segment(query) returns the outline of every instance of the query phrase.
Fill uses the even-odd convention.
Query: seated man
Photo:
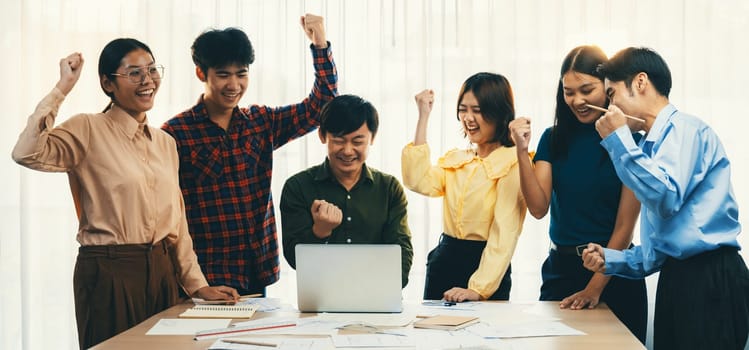
[[[378,113],[371,103],[355,95],[341,95],[327,103],[321,111],[321,121],[319,136],[322,143],[327,145],[328,155],[323,163],[305,170],[289,178],[284,185],[280,202],[283,250],[285,258],[292,268],[296,268],[295,245],[303,243],[399,244],[402,251],[402,286],[406,286],[411,265],[413,252],[407,220],[407,201],[402,186],[395,177],[366,166],[365,162],[378,128]]]

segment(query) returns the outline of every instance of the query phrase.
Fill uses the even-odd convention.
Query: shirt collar
[[[209,120],[209,115],[205,103],[204,94],[201,94],[198,99],[197,103],[192,107],[191,112],[193,117],[196,121]],[[249,119],[245,113],[237,106],[235,106],[232,113],[232,120],[238,118]]]
[[[325,160],[314,175],[314,181],[322,181],[329,180],[333,181],[338,182],[332,172],[332,170],[330,167],[329,160],[326,156]],[[365,179],[372,184],[374,181],[374,177],[370,169],[363,163],[362,168],[361,176],[357,184],[363,180],[361,179]]]
[[[469,163],[476,161],[480,162],[485,169],[488,178],[493,179],[502,177],[509,173],[510,169],[517,163],[516,147],[506,147],[502,146],[494,150],[486,158],[481,158],[476,155],[475,151],[471,149],[465,150],[454,150],[450,151],[438,160],[438,166],[445,168],[451,168],[455,169],[460,168]]]
[[[151,140],[152,136],[148,126],[148,120],[147,115],[142,124],[138,122],[133,117],[115,104],[113,104],[111,108],[105,113],[124,134],[130,139],[135,138],[140,129],[148,139]]]
[[[669,122],[671,118],[677,110],[674,105],[668,104],[657,115],[655,120],[648,133],[647,133],[643,142],[648,141],[654,142],[658,140]]]

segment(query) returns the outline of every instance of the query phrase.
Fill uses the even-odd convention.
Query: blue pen
[[[453,306],[457,305],[457,302],[446,301],[440,300],[434,300],[430,301],[426,301],[422,302],[422,305],[429,306]]]

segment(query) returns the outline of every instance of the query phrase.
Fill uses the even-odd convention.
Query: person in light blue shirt
[[[601,145],[606,149],[623,184],[630,188],[641,203],[640,225],[641,245],[623,251],[607,249],[591,242],[582,254],[585,267],[593,271],[630,278],[639,278],[660,271],[655,303],[654,336],[654,349],[744,349],[749,333],[749,270],[738,252],[740,248],[736,236],[742,231],[738,218],[738,207],[730,182],[730,162],[716,133],[700,119],[680,111],[668,101],[672,78],[667,63],[655,52],[646,48],[626,48],[598,68],[605,77],[606,90],[611,102],[607,113],[596,122],[596,129],[602,138]],[[647,133],[637,145],[632,136],[632,130]]]

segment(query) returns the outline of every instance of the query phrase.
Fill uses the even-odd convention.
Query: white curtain
[[[257,1],[201,0],[4,0],[0,6],[0,39],[4,80],[0,103],[6,111],[0,131],[0,339],[0,349],[77,349],[72,290],[72,271],[78,246],[74,238],[77,226],[66,175],[41,173],[23,169],[10,160],[11,150],[31,111],[58,79],[58,59],[79,50],[86,61],[82,77],[61,108],[58,123],[74,113],[101,111],[107,100],[99,88],[96,65],[101,48],[115,37],[135,37],[150,45],[158,62],[167,67],[166,76],[149,119],[155,126],[195,103],[203,88],[195,76],[188,50],[194,38],[206,28],[236,26],[246,30],[256,49],[256,61],[250,68],[250,85],[242,103],[286,104],[301,100],[312,86],[313,74],[307,40],[298,24],[299,16],[307,12],[323,15],[340,76],[339,92],[358,94],[373,102],[381,114],[381,127],[367,163],[400,178],[400,149],[413,138],[416,118],[413,95],[426,87],[436,90],[436,102],[428,139],[435,157],[454,147],[466,147],[454,115],[458,87],[466,77],[481,70],[503,73],[514,86],[517,114],[534,118],[534,143],[552,120],[559,66],[564,55],[575,45],[599,44],[609,55],[626,46],[648,46],[661,53],[670,65],[675,80],[671,98],[678,108],[702,117],[718,131],[733,163],[734,189],[741,205],[749,204],[749,189],[743,180],[749,176],[749,156],[745,128],[744,101],[749,74],[745,61],[749,51],[749,0],[671,0],[651,1],[578,0],[564,1],[520,0],[401,0]],[[513,261],[513,301],[537,300],[541,265],[548,247],[548,221],[528,218]],[[411,282],[404,292],[407,299],[419,299],[422,293],[425,257],[441,231],[441,201],[409,193],[409,216],[415,251]],[[273,192],[279,200],[281,185],[288,176],[322,160],[325,152],[314,135],[291,143],[275,153]],[[281,281],[269,288],[269,295],[295,302],[295,274],[284,262]],[[740,235],[742,246],[749,247],[747,234]]]

